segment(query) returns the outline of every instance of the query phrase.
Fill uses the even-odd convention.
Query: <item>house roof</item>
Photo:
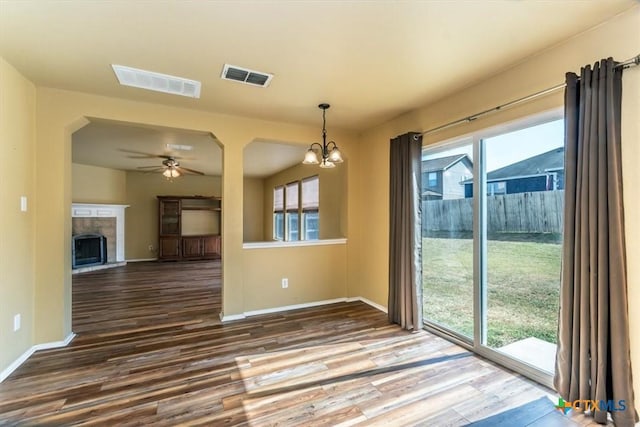
[[[426,160],[423,160],[422,164],[422,168],[423,172],[432,172],[436,171],[445,170],[456,164],[456,163],[465,159],[468,167],[472,167],[472,162],[466,154],[457,154],[454,155],[438,158]]]
[[[518,177],[539,175],[544,174],[548,171],[562,169],[564,166],[564,147],[559,147],[541,154],[531,157],[495,170],[487,174],[487,180],[491,181]]]

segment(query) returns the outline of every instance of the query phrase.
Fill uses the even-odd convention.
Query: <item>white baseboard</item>
[[[240,314],[230,315],[225,315],[220,312],[220,318],[223,323],[225,322],[244,319],[248,317],[260,315],[300,309],[343,302],[347,302],[360,301],[382,312],[387,313],[387,308],[368,299],[363,297],[352,297],[348,298],[339,298],[327,300],[323,300],[306,303],[285,306],[249,311]]]
[[[294,310],[313,307],[323,305],[333,304],[341,302],[346,302],[348,298],[338,298],[336,299],[324,300],[298,304],[278,307],[263,309],[249,311],[244,313],[245,317],[260,315],[264,314],[268,314],[285,311]]]
[[[71,333],[62,341],[51,342],[47,343],[37,344],[33,346],[26,351],[0,373],[0,383],[4,381],[8,376],[20,366],[35,352],[41,350],[51,349],[63,347],[67,346],[76,336],[74,333]]]
[[[159,259],[157,258],[143,258],[141,259],[127,259],[126,262],[141,262],[156,261]]]
[[[35,348],[32,346],[20,356],[15,360],[0,373],[0,383],[3,381],[14,371],[21,365],[35,352]]]
[[[247,317],[243,314],[228,315],[224,315],[221,311],[220,315],[220,319],[223,323],[225,322],[244,319]]]
[[[72,332],[65,339],[61,341],[51,342],[47,343],[37,344],[33,346],[35,351],[51,349],[65,347],[76,337],[76,334]]]
[[[360,301],[376,309],[385,313],[389,313],[387,308],[368,299],[363,297],[353,297],[351,298],[347,298],[347,302],[356,301]]]

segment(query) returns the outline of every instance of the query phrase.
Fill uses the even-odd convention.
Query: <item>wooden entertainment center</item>
[[[159,241],[158,260],[163,261],[171,261],[213,259],[221,258],[221,198],[212,196],[199,196],[157,196],[159,203]]]

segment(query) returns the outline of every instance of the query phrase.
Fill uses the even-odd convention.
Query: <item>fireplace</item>
[[[72,268],[75,269],[81,267],[85,267],[104,264],[107,262],[107,240],[105,236],[100,234],[81,234],[73,236],[72,253]]]
[[[125,256],[125,209],[128,205],[72,203],[72,245],[72,274],[126,265]]]

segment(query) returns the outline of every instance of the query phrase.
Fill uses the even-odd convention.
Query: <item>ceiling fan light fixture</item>
[[[169,179],[176,178],[182,175],[181,174],[177,169],[176,169],[172,167],[168,167],[163,173],[164,176]]]

